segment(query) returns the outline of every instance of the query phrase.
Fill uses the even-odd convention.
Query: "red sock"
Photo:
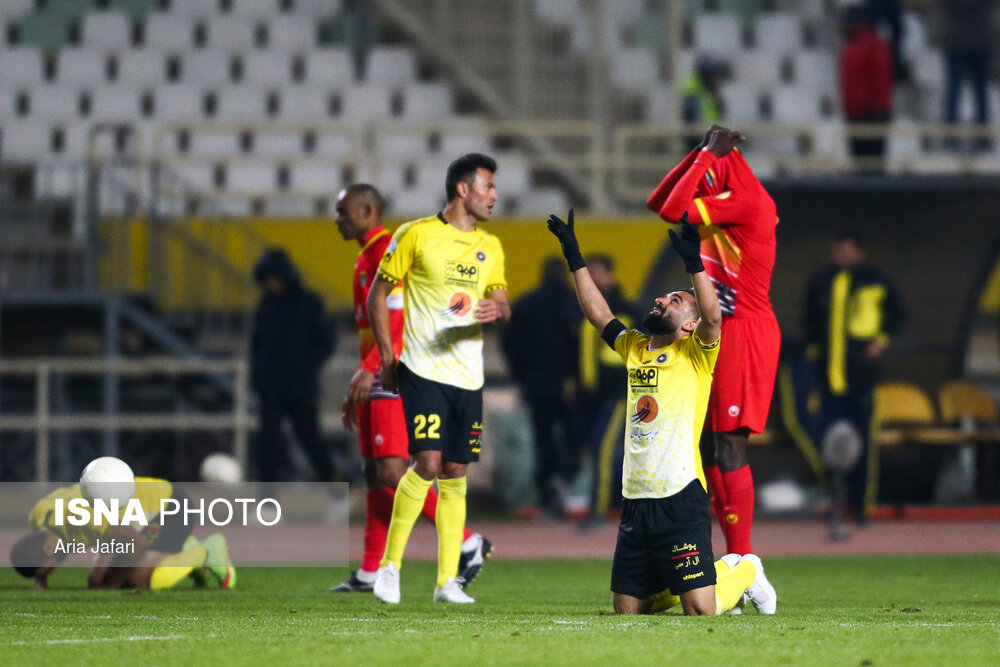
[[[754,492],[753,481],[750,466],[746,465],[734,471],[723,473],[722,477],[726,495],[727,503],[725,514],[725,520],[728,525],[727,538],[727,548],[728,552],[744,555],[752,552],[751,537],[754,503]]]
[[[728,544],[728,525],[725,520],[726,512],[726,492],[721,471],[718,466],[704,466],[706,478],[711,496],[711,503],[723,534]]]
[[[394,490],[385,488],[367,490],[366,497],[365,530],[364,537],[364,552],[361,568],[367,572],[375,572],[378,568],[384,553],[393,506]]]
[[[422,511],[422,515],[431,522],[435,524],[436,510],[438,499],[438,493],[433,487],[429,489]],[[474,535],[466,526],[464,529],[463,541]]]

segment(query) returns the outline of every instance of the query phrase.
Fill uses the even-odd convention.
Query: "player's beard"
[[[657,335],[673,335],[677,330],[679,325],[675,323],[669,314],[659,315],[654,312],[649,312],[644,317],[642,323],[643,327],[652,334]]]

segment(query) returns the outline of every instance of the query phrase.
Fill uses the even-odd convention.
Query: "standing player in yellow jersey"
[[[466,511],[466,472],[468,464],[479,459],[482,430],[482,387],[483,383],[482,324],[509,319],[503,251],[499,239],[476,226],[490,218],[498,197],[495,182],[496,162],[487,156],[474,153],[459,157],[448,168],[445,185],[448,203],[442,213],[406,223],[396,231],[384,255],[368,298],[368,313],[380,357],[382,386],[401,395],[409,438],[409,451],[416,463],[401,478],[395,494],[385,553],[374,586],[375,596],[392,605],[400,601],[400,567],[408,538],[435,478],[438,482],[439,496],[436,519],[439,542],[437,582],[433,600],[456,603],[475,602],[464,591],[458,569]],[[404,282],[405,306],[403,348],[398,362],[392,344],[387,297],[397,283]]]
[[[615,612],[625,614],[649,613],[680,602],[686,615],[720,614],[734,607],[747,594],[760,613],[773,614],[777,600],[757,556],[729,554],[713,566],[709,501],[698,445],[705,417],[720,340],[722,313],[716,293],[700,259],[700,235],[684,214],[681,236],[669,231],[673,247],[684,260],[694,291],[674,291],[656,299],[642,322],[651,335],[627,328],[616,318],[590,276],[575,236],[572,209],[567,224],[553,214],[547,226],[559,240],[573,276],[578,298],[585,316],[626,364],[628,373],[627,414],[623,476],[623,511],[612,568],[611,587]]]

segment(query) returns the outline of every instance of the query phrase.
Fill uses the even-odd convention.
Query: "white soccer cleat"
[[[392,563],[379,568],[375,582],[373,586],[373,592],[376,598],[388,604],[398,604],[401,598],[400,589],[400,573],[397,567]]]
[[[741,559],[741,555],[734,553],[728,553],[719,559],[726,564],[730,569],[734,569]]]
[[[777,600],[776,591],[767,578],[760,558],[753,554],[747,554],[741,558],[754,564],[756,572],[755,579],[745,593],[760,614],[769,615],[775,614]]]
[[[464,592],[462,585],[462,581],[460,577],[453,577],[447,581],[444,585],[436,587],[434,592],[433,599],[436,602],[445,602],[463,604],[470,604],[476,601]]]

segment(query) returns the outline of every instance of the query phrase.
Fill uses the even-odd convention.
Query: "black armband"
[[[623,323],[615,317],[606,325],[601,334],[603,340],[613,349],[615,348],[615,342],[620,334],[627,329]]]

